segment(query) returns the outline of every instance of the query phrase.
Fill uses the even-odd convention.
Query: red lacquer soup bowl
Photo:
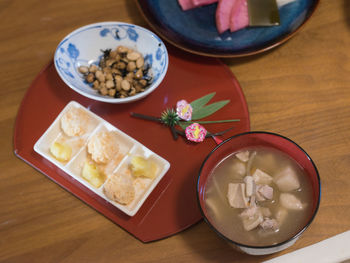
[[[319,207],[321,194],[321,184],[319,174],[314,162],[310,157],[301,147],[291,140],[283,136],[277,134],[266,132],[249,132],[239,134],[229,138],[221,143],[212,150],[205,159],[200,169],[197,186],[197,196],[200,209],[204,219],[214,231],[236,249],[242,252],[253,255],[260,255],[271,254],[285,249],[294,244],[301,235],[308,227],[315,217]],[[277,244],[260,246],[243,244],[229,238],[223,233],[216,228],[214,223],[208,214],[205,203],[207,182],[214,168],[223,160],[228,156],[243,149],[260,147],[276,149],[284,153],[293,159],[300,167],[308,178],[311,184],[312,194],[312,202],[308,209],[309,215],[304,225],[296,230],[296,234]]]

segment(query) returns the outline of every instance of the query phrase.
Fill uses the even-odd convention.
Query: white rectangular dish
[[[87,109],[75,101],[70,101],[50,126],[34,145],[34,150],[39,154],[54,164],[90,190],[128,215],[131,216],[135,215],[152,191],[170,168],[170,163],[131,137]],[[131,166],[131,162],[137,158],[141,158],[146,164],[151,164],[153,176],[149,177],[137,174]],[[98,184],[94,183],[83,177],[83,170],[88,162],[91,172],[91,167],[96,168],[98,181]],[[132,195],[125,203],[112,200],[110,189],[117,189],[118,193],[112,193],[113,196],[118,195],[122,197],[126,195],[130,197],[130,191],[125,191],[123,186],[126,181],[128,190],[132,189]],[[107,140],[96,140],[96,138],[102,138],[102,134],[108,134]],[[60,147],[56,147],[54,153],[51,147],[56,142]],[[78,110],[80,115],[76,116],[70,113]],[[115,185],[117,181],[123,184],[121,187]],[[128,180],[114,180],[117,178],[125,178]],[[66,159],[58,158],[58,156],[68,157]],[[107,142],[101,147],[101,142]],[[110,186],[113,180],[113,187]],[[114,140],[109,140],[112,136]]]

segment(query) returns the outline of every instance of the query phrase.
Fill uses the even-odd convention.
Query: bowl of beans
[[[135,101],[145,97],[151,93],[157,88],[164,78],[166,74],[168,66],[168,53],[164,44],[160,38],[152,32],[146,29],[136,25],[120,22],[102,22],[85,26],[77,29],[66,36],[59,44],[55,52],[54,59],[55,68],[63,81],[71,88],[78,93],[91,99],[109,103],[126,103]]]

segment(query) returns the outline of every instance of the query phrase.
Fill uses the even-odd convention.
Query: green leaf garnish
[[[191,122],[179,122],[178,125],[184,130],[191,124],[193,123]]]
[[[228,103],[231,101],[229,100],[225,100],[217,102],[216,102],[200,108],[195,111],[193,111],[192,116],[192,120],[196,120],[204,118],[214,113],[223,107]]]
[[[239,119],[229,119],[231,120],[226,120],[210,121],[188,121],[185,123],[193,124],[191,123],[207,124],[211,124],[222,123],[237,122],[241,120]]]
[[[215,96],[216,92],[215,92],[208,94],[198,99],[191,102],[190,105],[191,105],[193,109],[193,113],[194,112],[198,109],[204,106],[205,105]]]
[[[210,121],[182,121],[178,122],[178,124],[181,128],[185,130],[187,127],[193,123],[204,124],[211,124],[224,123],[237,122],[241,120],[239,119],[229,119],[231,120],[226,120]]]

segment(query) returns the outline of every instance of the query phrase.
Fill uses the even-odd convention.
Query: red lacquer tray
[[[188,54],[178,50],[169,49],[169,66],[167,74],[160,87],[147,97],[134,103],[117,105],[94,101],[78,94],[65,85],[56,72],[53,62],[49,64],[35,79],[25,95],[19,110],[16,122],[14,137],[14,151],[17,156],[47,176],[55,182],[95,209],[143,242],[149,242],[164,238],[179,232],[198,222],[201,218],[196,196],[196,181],[200,166],[206,156],[215,146],[215,142],[210,138],[199,144],[191,143],[182,138],[175,141],[172,137],[170,130],[166,127],[156,123],[130,117],[130,111],[155,116],[160,116],[161,112],[167,108],[173,108],[178,100],[183,99],[190,101],[215,91],[216,95],[211,102],[230,98],[230,103],[206,120],[213,120],[239,118],[240,122],[236,123],[214,124],[209,124],[205,127],[211,132],[216,132],[227,129],[233,125],[235,128],[224,134],[224,138],[249,130],[249,116],[245,99],[239,84],[230,70],[217,59],[205,58]],[[169,161],[171,165],[170,169],[148,198],[135,216],[129,217],[76,181],[53,164],[42,157],[33,150],[34,144],[46,130],[65,106],[70,100],[75,100],[110,123],[134,138],[156,153]]]

